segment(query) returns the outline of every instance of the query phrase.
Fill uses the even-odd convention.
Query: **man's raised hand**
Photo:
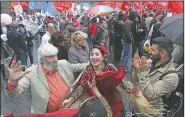
[[[26,66],[20,64],[22,63],[19,61],[16,63],[16,61],[13,61],[10,67],[10,69],[7,65],[6,67],[9,73],[9,80],[11,84],[17,84],[20,79],[28,73],[32,71],[29,69],[30,70],[26,69],[24,70],[26,71],[21,70]]]

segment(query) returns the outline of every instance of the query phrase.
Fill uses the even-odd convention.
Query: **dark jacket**
[[[23,54],[27,53],[27,47],[24,37],[24,35],[23,35],[19,32],[14,29],[13,29],[7,33],[7,35],[8,41],[7,41],[9,45],[16,53]]]
[[[0,35],[3,34],[2,27],[0,29]]]
[[[123,20],[118,20],[114,22],[113,31],[114,29],[114,35],[115,37],[119,37],[121,39],[125,38],[124,37],[123,32],[124,24]]]
[[[93,45],[99,44],[98,45],[104,42],[105,41],[105,37],[103,35],[103,30],[98,26],[97,25],[96,33],[93,37],[92,35],[91,38]]]
[[[21,34],[24,36],[24,40],[27,42],[27,46],[33,47],[31,46],[33,46],[33,42],[31,41],[35,38],[34,37],[31,33],[30,31],[25,31],[25,33]]]
[[[1,48],[1,58],[0,56],[1,60],[2,58],[6,58],[10,56],[8,55],[10,54],[8,50],[10,49],[6,42],[1,39],[0,38]],[[0,31],[0,35],[2,35],[3,34],[2,27],[1,27]],[[9,29],[7,27],[7,33]]]
[[[153,28],[153,32],[151,38],[151,39],[155,38],[163,36],[161,35],[163,34],[159,31],[160,25],[161,27],[161,22],[158,22],[154,24]]]
[[[114,23],[113,18],[110,18],[107,22],[107,24],[108,28],[107,28],[109,33],[113,33],[113,25]]]
[[[152,26],[152,25],[158,22],[157,21],[154,17],[151,21],[150,26],[150,30]]]
[[[147,29],[145,23],[141,21],[142,22],[138,23],[134,22],[133,25],[133,35],[134,41],[141,41],[145,39]],[[137,32],[137,29],[143,29],[143,32]],[[136,26],[137,24],[137,28],[136,30]]]
[[[50,41],[49,39],[49,43],[53,44],[54,46],[58,48],[59,52],[58,51],[57,56],[59,60],[64,59],[68,60],[68,51],[69,41],[64,40],[67,39],[65,37],[61,37],[61,34],[55,34],[57,35],[52,35]]]
[[[2,39],[0,40],[1,44],[1,58],[0,56],[1,60],[2,58],[6,58],[9,57],[9,52],[8,54],[7,46],[6,41],[5,43]]]
[[[124,24],[123,33],[124,37],[122,38],[128,43],[132,43],[133,41],[133,30],[132,32],[133,26],[133,22],[129,19],[127,19]]]

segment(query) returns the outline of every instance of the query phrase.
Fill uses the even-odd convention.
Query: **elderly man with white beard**
[[[30,68],[23,70],[24,66],[21,66],[21,65],[20,61],[16,63],[15,60],[12,64],[10,68],[8,66],[7,68],[9,72],[9,79],[6,86],[5,87],[5,91],[7,95],[11,97],[15,97],[19,95],[30,88],[31,88],[32,100],[32,105],[31,112],[34,113],[44,113],[53,112],[63,108],[61,105],[61,103],[65,97],[68,93],[70,88],[73,84],[74,82],[74,78],[73,73],[76,72],[80,72],[84,69],[86,68],[87,63],[79,64],[70,64],[68,61],[64,60],[58,60],[57,56],[58,50],[58,49],[51,44],[47,43],[41,45],[38,50],[38,55],[39,63]]]

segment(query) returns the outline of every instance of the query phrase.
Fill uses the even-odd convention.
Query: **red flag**
[[[60,12],[62,12],[68,10],[72,7],[72,2],[53,2],[54,6],[54,8],[58,10]]]
[[[136,9],[139,10],[141,8],[139,7],[143,7],[139,5],[139,2],[135,2],[133,3]]]
[[[25,1],[26,2],[20,2],[20,6],[21,5],[23,9],[28,9],[29,5],[29,3]]]
[[[154,7],[154,3],[152,2],[147,2],[147,4],[146,4],[148,9],[153,9]]]
[[[130,6],[130,4],[128,2],[124,1],[124,3],[123,1],[120,9],[123,11],[126,11]]]
[[[21,6],[24,10],[27,9],[28,9],[29,5],[29,3],[27,2],[11,2],[10,5],[10,11],[14,11],[14,6],[17,5],[21,5]]]
[[[145,9],[142,7],[140,7],[139,11],[142,15],[143,14],[145,13]]]
[[[10,11],[14,11],[14,7],[15,5],[19,5],[21,3],[17,2],[11,2],[10,5]]]

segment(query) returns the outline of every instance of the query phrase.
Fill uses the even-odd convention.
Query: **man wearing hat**
[[[175,90],[178,84],[179,80],[178,74],[174,72],[169,73],[161,78],[159,78],[167,72],[172,70],[176,70],[173,64],[173,60],[171,55],[173,51],[173,45],[171,39],[169,39],[165,37],[159,37],[157,38],[152,39],[151,46],[152,44],[151,49],[148,54],[149,54],[152,61],[153,61],[150,66],[150,64],[144,56],[140,57],[138,56],[140,55],[135,55],[133,59],[133,64],[134,68],[133,73],[133,82],[137,85],[139,90],[141,90],[142,93],[151,104],[154,108],[162,110],[163,108],[164,110],[163,98],[161,97],[163,97],[167,98],[172,91]],[[134,112],[138,113],[138,109],[136,107]],[[139,117],[144,117],[144,115],[136,115]]]
[[[19,24],[19,31],[22,35],[24,39],[26,42],[28,53],[30,60],[31,65],[35,64],[34,63],[33,58],[33,44],[32,40],[34,39],[34,36],[32,35],[30,31],[26,31],[25,26],[23,24]],[[27,64],[27,54],[26,56],[26,66]]]

